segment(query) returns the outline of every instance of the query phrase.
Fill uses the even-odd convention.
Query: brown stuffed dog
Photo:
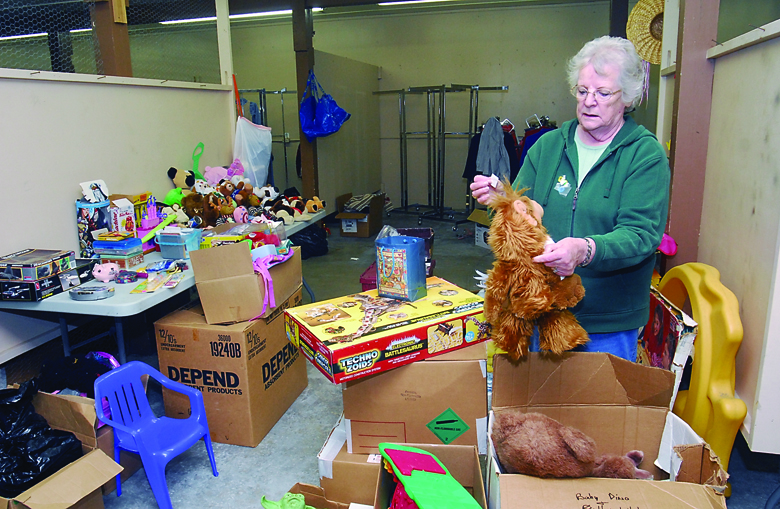
[[[637,468],[643,459],[643,452],[634,450],[623,456],[609,454],[597,456],[595,442],[579,430],[566,426],[551,418],[539,413],[522,413],[518,410],[510,409],[495,412],[491,437],[500,463],[507,473],[518,473],[545,478],[605,477],[627,479],[653,479],[652,473]]]
[[[588,341],[588,335],[567,308],[575,305],[585,296],[580,277],[576,274],[562,279],[544,264],[533,262],[532,258],[542,253],[549,238],[541,220],[542,210],[527,197],[513,190],[509,182],[504,180],[505,195],[495,194],[489,204],[495,213],[490,226],[488,242],[496,258],[487,278],[484,306],[485,317],[491,326],[491,336],[496,345],[507,352],[515,360],[526,355],[535,322],[539,330],[540,349],[558,354]]]

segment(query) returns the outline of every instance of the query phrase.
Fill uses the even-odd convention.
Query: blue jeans
[[[630,330],[610,333],[590,334],[590,341],[571,350],[575,352],[601,352],[610,353],[614,355],[631,361],[636,363],[637,357],[637,346],[639,329],[634,329]],[[539,352],[539,342],[538,329],[535,327],[529,347],[529,351],[534,352]]]

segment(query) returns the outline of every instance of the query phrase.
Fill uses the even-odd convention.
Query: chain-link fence
[[[126,24],[118,23],[97,13],[96,9],[106,9],[108,4],[99,0],[1,0],[0,5],[0,67],[44,71],[91,74],[107,74],[105,62],[126,59],[129,44],[129,66],[134,77],[191,82],[219,83],[220,79],[215,7],[214,0],[132,0],[125,6]],[[126,29],[127,37],[121,33]]]

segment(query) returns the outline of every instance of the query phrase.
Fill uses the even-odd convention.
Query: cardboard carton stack
[[[155,322],[160,371],[171,379],[196,388],[203,393],[211,438],[215,442],[254,447],[261,441],[308,384],[305,362],[298,351],[286,338],[284,324],[284,309],[302,304],[302,280],[300,254],[296,248],[292,258],[271,268],[272,289],[253,269],[249,246],[244,242],[191,252],[191,258],[201,302],[186,306]],[[163,390],[166,415],[187,417],[189,410],[189,400],[182,395]]]
[[[404,303],[397,309],[383,311],[376,322],[369,324],[366,320],[372,316],[371,306],[380,304],[375,290],[290,309],[286,313],[287,332],[291,341],[299,346],[304,355],[331,381],[342,384],[344,414],[319,453],[321,484],[329,500],[373,505],[380,466],[378,444],[384,442],[430,444],[440,447],[463,447],[470,451],[455,461],[468,463],[476,453],[485,454],[487,417],[486,347],[482,313],[482,299],[440,278],[428,278],[428,296],[409,305]]]

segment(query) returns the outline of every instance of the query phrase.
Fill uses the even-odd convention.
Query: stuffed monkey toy
[[[495,256],[493,267],[488,273],[484,305],[485,317],[491,326],[491,335],[495,344],[516,360],[527,355],[530,340],[536,323],[539,330],[540,350],[560,354],[588,341],[588,335],[568,309],[578,303],[585,296],[579,275],[562,278],[542,263],[535,263],[532,258],[543,253],[545,244],[550,239],[541,221],[543,212],[539,206],[522,194],[525,190],[518,192],[504,179],[505,195],[494,193],[488,205],[493,209],[494,213],[489,231],[488,243]]]

